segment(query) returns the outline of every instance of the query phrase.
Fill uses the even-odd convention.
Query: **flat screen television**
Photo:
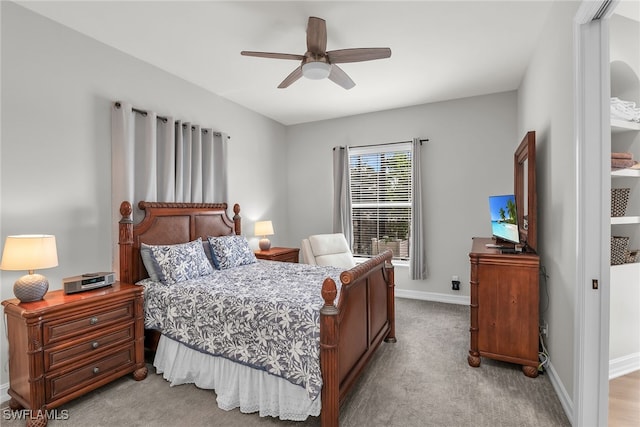
[[[507,195],[501,195],[489,196],[489,204],[492,230],[492,234],[496,239],[497,243],[508,242],[516,244],[520,244],[517,220],[517,214],[515,197],[512,193]]]

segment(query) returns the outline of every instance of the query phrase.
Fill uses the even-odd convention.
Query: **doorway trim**
[[[609,119],[610,87],[609,60],[609,32],[608,21],[619,0],[583,0],[574,19],[574,128],[576,155],[577,214],[576,223],[576,280],[574,334],[573,425],[587,425],[608,426],[609,315],[610,283],[610,224],[609,220],[610,166],[608,162],[611,144]]]

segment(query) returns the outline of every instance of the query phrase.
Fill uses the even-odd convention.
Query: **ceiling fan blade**
[[[344,63],[366,61],[387,58],[391,57],[391,52],[390,48],[354,48],[350,49],[343,49],[326,52],[330,63],[334,64],[339,63]]]
[[[292,72],[282,81],[278,87],[279,88],[286,88],[296,81],[302,77],[302,68],[303,67],[299,66]]]
[[[315,17],[309,17],[307,29],[307,51],[317,54],[324,55],[326,50],[327,36],[325,20]]]
[[[268,58],[276,59],[299,60],[303,60],[305,56],[301,55],[281,53],[264,52],[246,51],[241,51],[241,55],[248,56]]]
[[[334,64],[332,64],[330,73],[328,77],[330,80],[347,90],[352,88],[356,85],[353,81],[341,68]]]

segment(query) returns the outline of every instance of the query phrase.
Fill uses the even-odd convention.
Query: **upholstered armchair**
[[[339,233],[333,234],[321,234],[309,236],[308,240],[303,238],[301,247],[304,263],[315,265],[327,265],[341,267],[347,269],[353,268],[356,264],[351,251],[343,234]]]

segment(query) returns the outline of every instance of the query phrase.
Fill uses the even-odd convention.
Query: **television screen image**
[[[519,238],[517,219],[515,196],[511,194],[509,195],[490,196],[489,199],[492,233],[498,240],[502,240],[518,244],[520,243]]]

